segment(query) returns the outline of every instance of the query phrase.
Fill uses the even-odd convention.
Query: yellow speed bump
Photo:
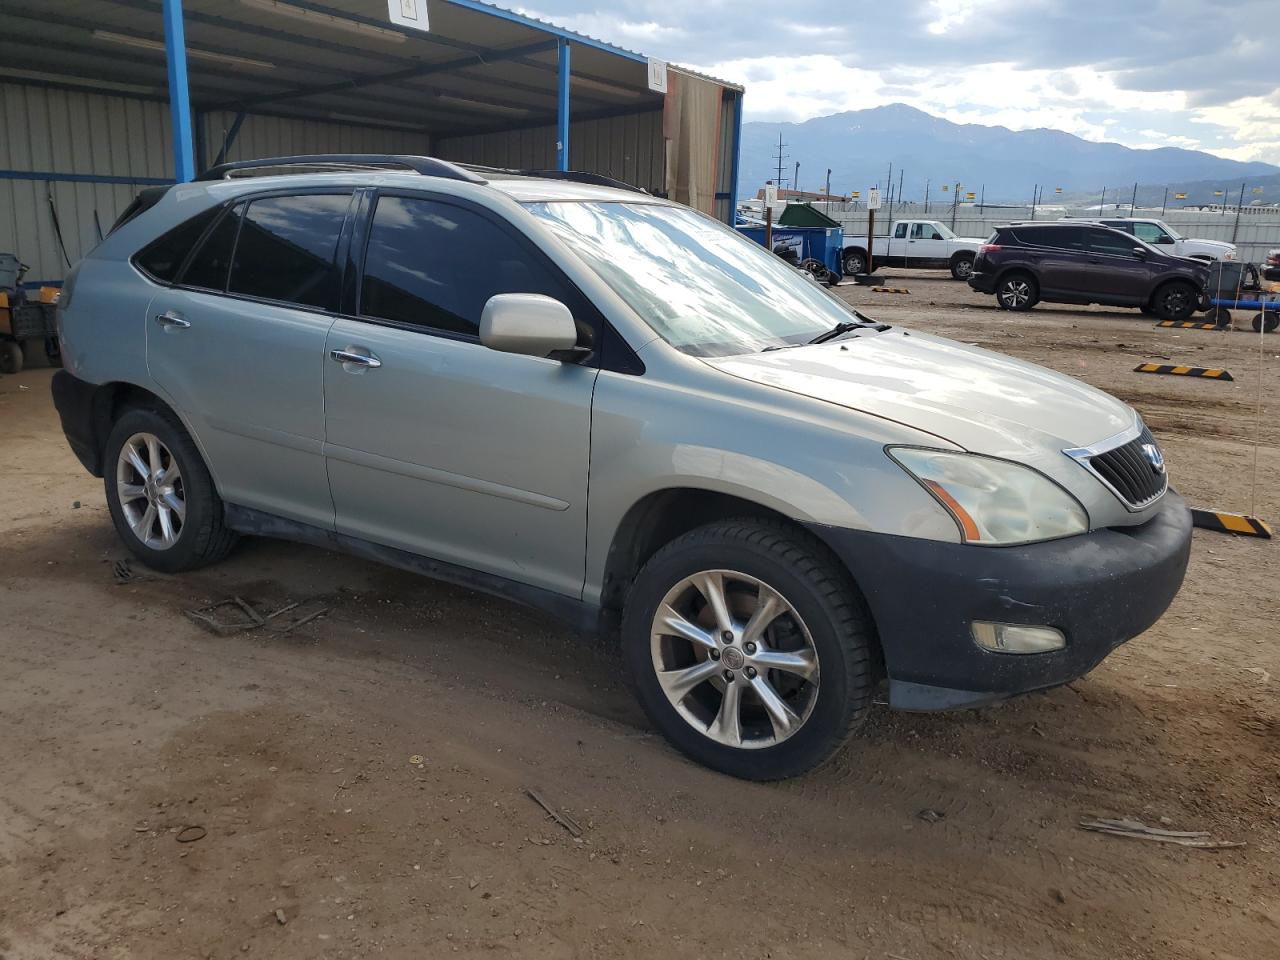
[[[1227,381],[1234,381],[1232,376],[1227,370],[1174,365],[1150,363],[1143,363],[1134,368],[1134,372],[1199,377]]]
[[[1193,525],[1200,528],[1222,532],[1268,539],[1272,539],[1272,531],[1270,525],[1259,519],[1243,515],[1199,509],[1192,509]]]
[[[1193,321],[1179,321],[1166,320],[1158,322],[1155,326],[1159,328],[1192,329],[1211,330],[1215,330],[1219,329],[1218,324]]]
[[[909,289],[903,288],[879,287],[871,287],[872,292],[896,294],[908,294],[910,293]]]

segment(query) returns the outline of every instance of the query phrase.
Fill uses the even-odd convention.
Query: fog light
[[[972,625],[972,635],[978,645],[993,652],[1011,654],[1031,654],[1063,649],[1066,645],[1066,637],[1062,632],[1052,627],[1020,625],[975,621]]]

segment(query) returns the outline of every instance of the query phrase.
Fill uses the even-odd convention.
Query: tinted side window
[[[231,269],[229,292],[309,306],[336,309],[339,285],[336,250],[350,201],[349,195],[296,195],[261,199],[250,202],[243,216]]]
[[[1153,243],[1163,242],[1168,236],[1163,229],[1155,224],[1145,223],[1136,223],[1133,228],[1135,235],[1146,242]]]
[[[245,205],[241,204],[222,217],[210,232],[182,275],[181,281],[184,285],[219,291],[226,290],[228,273],[240,218]]]
[[[216,216],[221,212],[219,207],[214,207],[176,226],[146,246],[135,258],[135,263],[151,277],[165,283],[173,283],[187,255]]]
[[[1134,249],[1138,245],[1135,240],[1123,234],[1100,230],[1089,230],[1088,235],[1089,248],[1094,252],[1111,255],[1134,258]]]
[[[476,336],[483,309],[489,298],[499,293],[536,293],[553,297],[574,308],[574,294],[519,240],[487,218],[460,207],[424,199],[383,196],[378,200],[369,234],[360,302],[361,315]]]
[[[894,236],[896,238],[903,238],[907,237],[908,223],[901,223],[896,226]]]
[[[1084,230],[1072,227],[1045,227],[1018,227],[1015,232],[1020,242],[1033,245],[1069,250],[1083,250],[1085,246]]]

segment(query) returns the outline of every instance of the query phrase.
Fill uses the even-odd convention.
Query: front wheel
[[[24,368],[24,353],[22,347],[17,341],[3,339],[0,343],[0,373],[9,374],[17,374]]]
[[[643,568],[628,599],[623,620],[624,657],[638,697],[648,717],[672,744],[695,760],[721,772],[752,780],[780,779],[809,771],[833,756],[868,710],[874,681],[871,653],[874,631],[867,612],[842,567],[818,542],[782,524],[742,520],[716,523],[692,531],[664,547]]]
[[[962,253],[954,256],[951,261],[950,266],[950,270],[952,278],[959,281],[967,281],[972,275],[975,256],[970,253]]]
[[[1038,289],[1034,280],[1029,276],[1022,274],[1016,274],[1002,279],[999,283],[996,290],[996,298],[1001,308],[1013,311],[1023,311],[1030,310],[1038,300]]]
[[[1191,284],[1182,282],[1172,282],[1158,290],[1152,300],[1152,305],[1158,317],[1163,320],[1178,321],[1187,320],[1195,311],[1200,299],[1197,291]]]

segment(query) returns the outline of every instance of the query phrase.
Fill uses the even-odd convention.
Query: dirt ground
[[[1187,586],[1161,622],[1073,685],[976,713],[900,716],[881,708],[836,762],[804,779],[769,786],[735,782],[688,763],[651,732],[623,686],[619,657],[520,607],[317,549],[246,540],[224,564],[195,574],[115,582],[113,562],[125,556],[108,521],[101,484],[83,472],[64,443],[48,396],[48,369],[0,380],[0,958],[442,957],[615,958],[675,957],[1076,960],[1262,960],[1280,956],[1280,660],[1273,543],[1198,531]],[[1137,312],[1064,307],[1015,316],[939,274],[887,271],[909,296],[842,286],[840,293],[880,319],[982,345],[1074,374],[1135,404],[1162,440],[1175,483],[1192,502],[1279,519],[1277,432],[1280,336],[1159,330]],[[211,636],[182,611],[233,595],[270,610],[288,601],[317,601],[328,613],[291,631]],[[1079,819],[1124,816],[1247,843],[1243,848],[1209,851],[1082,832]],[[1231,383],[1131,373],[1141,360],[1229,368]],[[529,786],[582,825],[575,839],[527,796]]]

